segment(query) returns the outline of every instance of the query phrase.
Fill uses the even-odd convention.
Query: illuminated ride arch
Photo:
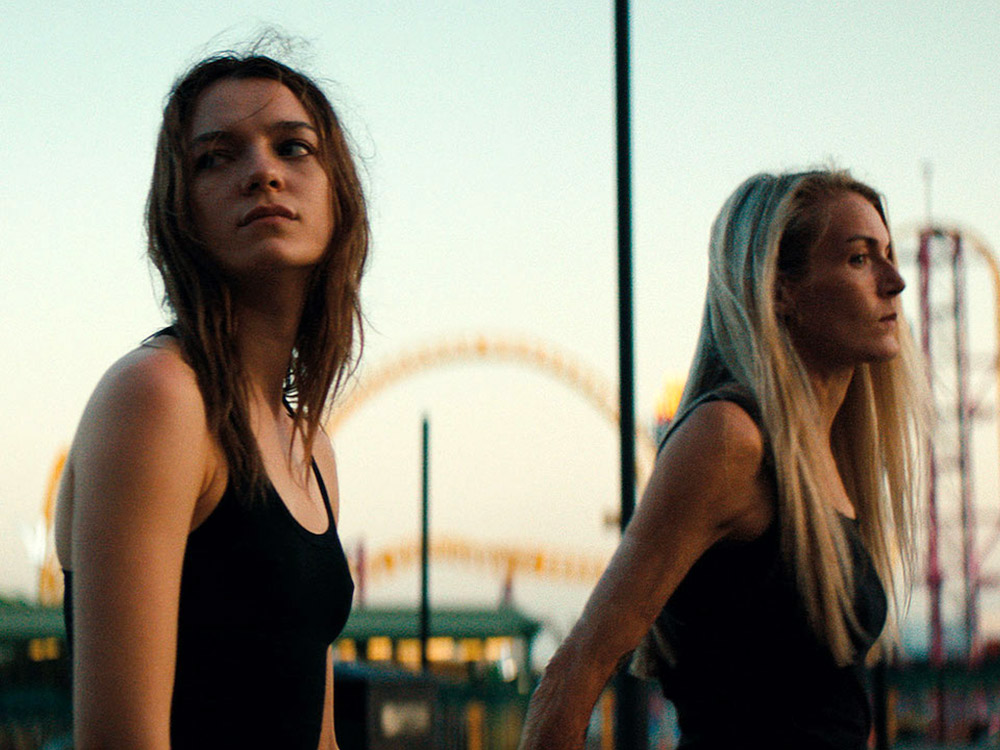
[[[39,567],[38,586],[38,600],[42,605],[55,606],[61,603],[63,595],[63,584],[60,566],[56,556],[53,535],[55,508],[59,484],[68,455],[68,448],[61,448],[57,454],[49,473],[42,509],[45,538],[45,551]]]
[[[524,366],[547,375],[581,397],[608,422],[618,426],[617,389],[599,372],[550,344],[520,338],[478,335],[446,339],[403,352],[368,371],[337,405],[325,427],[332,435],[365,403],[393,385],[419,373],[462,362],[501,362]],[[518,572],[590,583],[599,576],[604,561],[597,558],[555,553],[539,549],[489,544],[448,537],[435,544],[434,555],[459,563],[491,567],[511,573]],[[56,605],[62,598],[61,578],[52,543],[52,529],[56,490],[67,457],[65,449],[59,453],[52,468],[42,506],[47,540],[45,559],[39,570],[39,599],[45,603]],[[408,564],[415,548],[412,543],[406,542],[371,554],[368,564],[372,578],[390,575],[394,569]],[[637,450],[636,482],[641,485],[651,470],[656,450],[655,438],[651,431],[641,426],[636,428]]]
[[[485,569],[510,579],[515,575],[528,575],[540,578],[555,579],[570,583],[593,585],[603,572],[609,555],[581,554],[530,546],[487,542],[451,535],[435,535],[430,542],[430,556],[438,561]],[[360,566],[364,568],[362,575],[367,583],[374,584],[399,572],[419,567],[421,555],[420,540],[413,538],[387,545],[371,553],[364,552],[363,564],[355,554],[351,560],[357,581]]]
[[[578,395],[608,422],[616,426],[620,423],[616,389],[601,373],[551,344],[517,337],[476,335],[448,338],[405,351],[376,366],[360,378],[357,384],[335,408],[326,426],[331,435],[370,399],[407,378],[438,368],[466,362],[496,362],[520,365],[545,374]],[[453,537],[432,540],[430,555],[436,559],[466,565],[489,568],[506,576],[509,581],[516,573],[589,584],[597,580],[606,565],[606,559],[594,556],[567,554],[539,548],[487,543]],[[364,562],[353,560],[356,574],[360,572],[363,581],[372,583],[418,563],[419,546],[416,540],[407,540],[364,555]],[[636,480],[640,487],[651,472],[656,452],[656,438],[650,430],[640,426],[636,430],[637,453]],[[679,389],[667,396],[673,402],[679,395]]]
[[[501,362],[524,366],[547,375],[580,396],[607,421],[616,426],[620,422],[616,388],[601,373],[572,356],[545,342],[513,337],[477,335],[450,338],[408,350],[391,358],[363,375],[357,384],[334,409],[326,429],[332,434],[365,403],[393,385],[419,373],[462,362]],[[646,428],[636,427],[637,454],[636,481],[641,486],[651,471],[656,451],[656,437]]]

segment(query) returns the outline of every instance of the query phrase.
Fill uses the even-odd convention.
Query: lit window
[[[455,654],[455,640],[449,637],[435,637],[429,639],[427,648],[428,652],[428,660],[437,662],[444,661],[449,661],[453,659]]]
[[[430,733],[431,725],[431,707],[426,701],[387,702],[381,706],[380,721],[383,736],[389,739],[411,737],[425,737]]]
[[[48,638],[34,639],[28,642],[28,651],[29,659],[36,662],[54,660],[59,658],[61,651],[60,639],[53,637]]]
[[[421,660],[420,640],[416,639],[400,639],[396,645],[396,658],[398,662],[410,667],[419,667]]]
[[[477,662],[482,660],[484,655],[483,640],[471,638],[466,638],[459,641],[457,659],[464,662]]]
[[[369,639],[367,645],[367,659],[370,661],[387,661],[392,659],[392,641],[387,637],[381,636]]]
[[[493,662],[501,661],[510,655],[512,647],[512,639],[508,637],[495,637],[486,639],[485,646],[486,660]]]
[[[342,662],[352,662],[357,660],[357,647],[354,639],[343,639],[337,642],[336,649],[336,660]]]

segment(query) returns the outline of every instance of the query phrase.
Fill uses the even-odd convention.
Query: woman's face
[[[905,285],[897,269],[888,231],[877,209],[860,194],[849,192],[835,198],[829,203],[827,228],[810,252],[805,275],[797,280],[782,279],[779,283],[779,307],[786,319],[795,346],[807,366],[823,370],[842,369],[862,363],[889,360],[899,352],[898,328],[900,311],[898,296]]]
[[[189,135],[190,203],[198,235],[226,274],[237,277],[245,273],[295,268],[310,269],[323,258],[334,228],[329,179],[318,158],[319,134],[301,102],[280,82],[264,79],[223,79],[211,85],[201,94],[194,111]]]

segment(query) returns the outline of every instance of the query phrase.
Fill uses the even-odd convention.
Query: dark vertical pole
[[[964,654],[967,665],[971,667],[975,660],[978,642],[978,568],[975,551],[976,520],[975,515],[971,450],[972,446],[972,433],[967,332],[967,308],[965,296],[966,276],[966,265],[962,236],[957,232],[951,232],[950,237],[952,248],[953,292],[953,307],[956,365],[958,444],[958,466],[960,481],[960,496],[961,504],[965,631]]]
[[[635,430],[633,384],[634,379],[633,364],[632,241],[631,191],[630,94],[628,15],[628,0],[615,0],[615,32],[617,156],[619,346],[619,386],[621,469],[621,530],[625,528],[633,512],[635,503]]]
[[[929,436],[926,444],[929,464],[927,507],[928,548],[926,569],[927,581],[930,598],[930,639],[929,662],[935,677],[934,702],[934,716],[932,720],[932,735],[935,742],[943,743],[947,732],[946,696],[944,689],[944,659],[942,602],[943,574],[939,557],[939,522],[937,502],[937,457],[933,440]],[[931,255],[932,245],[936,236],[933,228],[929,227],[921,232],[918,259],[920,294],[920,313],[921,345],[927,370],[927,377],[933,398],[934,384],[932,351],[932,320],[930,278],[933,265]]]
[[[615,61],[618,236],[619,348],[619,388],[621,499],[620,524],[623,532],[632,514],[635,504],[635,442],[633,345],[631,176],[629,7],[627,0],[615,0]],[[615,744],[617,750],[644,750],[647,746],[647,712],[642,684],[623,670],[616,679]]]
[[[890,742],[888,732],[888,683],[887,676],[888,668],[886,655],[882,654],[879,660],[871,670],[873,713],[873,725],[875,737],[875,750],[890,750]]]
[[[421,664],[423,671],[428,669],[428,658],[427,649],[429,634],[430,607],[429,602],[429,422],[425,415],[422,420],[422,490],[421,494],[422,510],[421,553],[421,587],[420,620]]]

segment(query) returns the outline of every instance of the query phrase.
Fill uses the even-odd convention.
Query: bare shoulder
[[[67,536],[59,554],[64,567],[73,571],[74,616],[77,628],[74,638],[74,705],[78,728],[77,737],[97,738],[108,728],[131,745],[152,736],[149,727],[159,730],[166,746],[176,655],[178,611],[184,555],[197,508],[216,492],[218,462],[196,376],[174,345],[142,346],[117,361],[102,378],[87,406],[71,450],[72,485],[64,495]]]
[[[764,459],[764,440],[761,430],[750,414],[735,402],[723,400],[717,400],[702,404],[695,408],[678,429],[674,439],[690,443],[714,459],[725,457],[736,468],[744,468],[756,471]]]
[[[88,406],[103,406],[121,403],[123,407],[133,410],[159,410],[166,407],[182,410],[183,415],[192,413],[204,417],[204,405],[195,373],[175,347],[144,347],[131,351],[111,366],[100,381]]]
[[[161,443],[170,443],[186,455],[192,452],[210,454],[214,445],[208,426],[205,406],[195,373],[183,358],[177,346],[161,347],[144,347],[131,351],[110,367],[99,383],[87,406],[75,441],[85,445],[92,439],[129,441],[126,447],[130,454],[148,447],[154,449]]]
[[[756,422],[744,409],[734,402],[721,400],[704,403],[695,408],[667,441],[658,458],[654,478],[669,487],[669,495],[695,515],[721,530],[721,535],[741,538],[757,536],[766,529],[772,518],[774,510],[773,493],[764,471],[765,449],[764,437]]]
[[[184,360],[176,348],[139,347],[125,355],[110,367],[98,384],[86,408],[74,443],[85,442],[93,436],[108,437],[108,433],[135,431],[146,437],[161,432],[184,432],[187,440],[200,442],[208,437],[205,407],[194,371]]]
[[[70,509],[80,503],[106,508],[116,502],[132,503],[141,494],[144,505],[151,506],[159,498],[172,503],[175,510],[189,517],[217,465],[214,441],[208,428],[204,404],[195,374],[174,347],[140,347],[121,358],[105,373],[88,402],[71,448],[68,467],[73,482],[60,498]],[[157,492],[157,488],[171,489],[173,497]]]

